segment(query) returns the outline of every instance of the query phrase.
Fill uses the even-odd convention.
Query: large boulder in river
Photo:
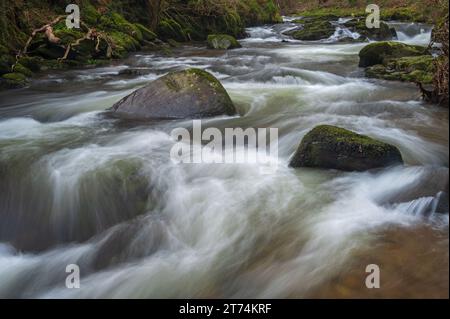
[[[224,115],[232,115],[236,114],[236,110],[227,92],[218,80],[212,75],[204,70],[196,69],[190,69],[182,71],[173,72],[166,75],[137,90],[114,105],[110,110],[114,116],[129,119],[141,120],[158,119],[203,118]]]
[[[232,36],[223,34],[213,34],[208,36],[207,41],[208,48],[213,49],[222,50],[226,50],[238,48],[241,48],[241,44]]]
[[[397,42],[375,42],[377,43],[372,43],[366,46],[360,51],[359,56],[360,59],[359,64],[360,67],[367,67],[379,64],[384,64],[388,62],[393,59],[409,56],[419,56],[427,54],[428,52],[427,48],[425,47],[414,45],[409,45]]]
[[[345,129],[328,125],[322,125],[315,128],[304,137],[298,149],[290,163],[290,167],[311,167],[342,170],[347,171],[362,171],[402,163],[402,158],[398,149],[394,146],[378,141],[367,136],[361,135]]]

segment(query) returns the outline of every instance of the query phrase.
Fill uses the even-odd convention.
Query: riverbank
[[[56,69],[66,69],[75,67],[103,65],[105,60],[122,59],[132,52],[139,50],[169,50],[179,42],[196,41],[205,41],[210,34],[228,34],[237,37],[245,37],[245,26],[281,22],[279,11],[272,0],[259,0],[216,3],[207,0],[185,5],[176,1],[103,1],[99,2],[84,0],[76,2],[79,6],[81,24],[79,29],[68,29],[65,22],[66,17],[64,4],[57,1],[52,2],[38,1],[16,2],[12,4],[2,0],[0,18],[3,28],[0,44],[1,59],[0,64],[0,88],[16,88],[25,86],[28,79],[41,70]]]

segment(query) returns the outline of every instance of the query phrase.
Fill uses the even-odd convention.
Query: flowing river
[[[287,39],[282,33],[293,26],[288,18],[283,25],[248,28],[249,38],[242,40],[243,48],[226,52],[209,50],[201,46],[184,46],[174,49],[172,55],[145,52],[101,68],[48,73],[40,75],[28,88],[0,93],[0,297],[39,298],[248,298],[449,297],[449,225],[447,196],[449,171],[448,110],[424,103],[414,84],[367,79],[358,65],[358,53],[365,44],[339,42],[340,36],[353,36],[338,27],[335,35],[326,41],[304,42]],[[178,127],[192,128],[191,120],[150,123],[126,123],[106,116],[104,110],[134,90],[168,72],[189,67],[206,69],[221,80],[241,115],[202,120],[203,127],[234,128],[279,128],[277,169],[267,174],[258,164],[174,164],[170,159],[170,150],[175,143],[170,131]],[[406,165],[359,173],[314,169],[290,169],[288,163],[304,135],[317,124],[332,124],[362,133],[397,146],[401,151]],[[402,42],[427,45],[432,30],[425,25],[393,23]],[[66,267],[69,263],[79,265],[81,272],[81,289],[66,289]],[[381,289],[367,289],[365,282],[369,263],[379,265],[381,272]],[[128,68],[139,69],[134,75],[118,74]]]

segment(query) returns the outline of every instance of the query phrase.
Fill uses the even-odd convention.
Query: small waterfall
[[[433,27],[429,25],[420,23],[409,23],[391,22],[387,24],[396,30],[398,39],[398,41],[413,45],[417,45],[428,46],[431,40],[431,34]]]

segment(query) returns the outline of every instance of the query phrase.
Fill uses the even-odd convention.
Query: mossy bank
[[[112,59],[120,59],[137,50],[168,50],[174,43],[189,41],[206,41],[210,34],[222,34],[237,37],[245,37],[245,26],[281,22],[281,17],[278,8],[273,0],[227,1],[219,3],[206,0],[181,2],[176,0],[148,1],[131,0],[105,1],[85,0],[74,1],[79,5],[81,24],[79,29],[67,29],[65,19],[67,15],[65,11],[67,2],[61,1],[43,1],[32,0],[11,2],[1,1],[0,20],[3,26],[0,42],[1,57],[0,62],[0,88],[23,87],[34,73],[48,69],[62,69],[74,67],[96,66]],[[161,40],[168,42],[166,46]]]

